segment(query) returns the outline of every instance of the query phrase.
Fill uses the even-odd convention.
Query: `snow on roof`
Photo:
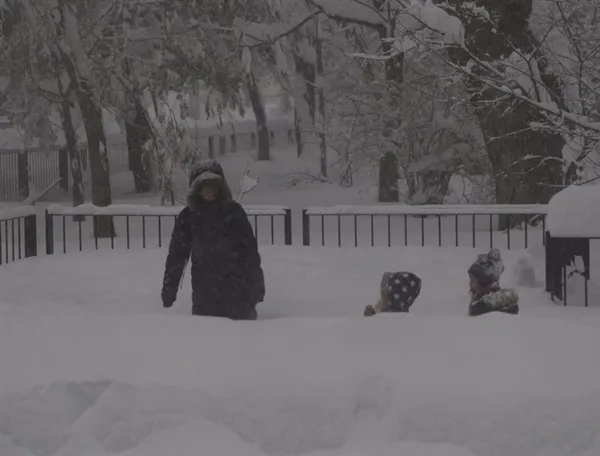
[[[594,183],[593,184],[577,185],[571,185],[554,196],[549,203],[546,225],[548,231],[552,236],[557,237],[600,238],[600,184]]]

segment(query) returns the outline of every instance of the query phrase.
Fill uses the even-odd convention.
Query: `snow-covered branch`
[[[389,24],[384,15],[373,5],[367,1],[349,0],[308,0],[308,2],[321,11],[330,18],[337,21],[348,22],[367,27],[375,30],[386,29]]]
[[[255,41],[255,43],[246,43],[251,48],[263,46],[272,46],[278,41],[294,33],[320,13],[319,11],[308,12],[302,19],[296,21],[283,31],[279,31],[275,34],[271,36],[272,28],[261,27],[260,24],[252,24],[256,26],[252,28],[248,27],[244,34],[246,38]],[[261,32],[261,36],[257,36],[260,34],[255,32],[256,29]]]

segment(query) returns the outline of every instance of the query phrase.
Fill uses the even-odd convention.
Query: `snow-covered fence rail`
[[[33,206],[19,206],[0,211],[0,265],[30,257],[37,256],[37,224],[35,212]]]
[[[86,204],[76,207],[69,207],[57,205],[50,206],[46,211],[45,222],[46,254],[54,254],[57,241],[63,254],[73,250],[82,251],[87,248],[98,249],[102,247],[130,249],[134,248],[161,247],[168,243],[174,223],[182,207],[172,206],[116,205],[101,207]],[[259,243],[275,245],[292,245],[292,230],[291,209],[281,206],[254,206],[248,205],[243,207],[248,215]],[[116,235],[109,238],[99,238],[94,235],[94,224],[97,216],[110,216],[114,225]]]
[[[528,248],[532,240],[544,244],[546,205],[437,205],[433,206],[385,205],[375,206],[353,206],[309,207],[302,211],[302,223],[303,245],[309,246],[315,237],[320,238],[320,245],[355,246],[364,245],[364,237],[370,246],[399,246],[403,245],[471,247]],[[499,227],[501,219],[506,227],[500,231]],[[317,218],[318,223],[311,223]],[[515,221],[520,221],[515,228]]]

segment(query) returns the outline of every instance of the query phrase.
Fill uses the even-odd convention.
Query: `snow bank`
[[[125,216],[161,216],[178,215],[184,206],[158,206],[142,205],[116,204],[105,207],[101,207],[90,204],[83,204],[75,207],[56,205],[49,206],[47,210],[49,214],[58,215],[102,215]],[[256,205],[245,205],[244,208],[248,215],[286,215],[286,208],[282,206]]]
[[[600,237],[600,184],[594,183],[585,185],[573,185],[556,194],[549,202],[546,226],[550,234],[555,237],[567,237],[596,238]]]
[[[26,217],[31,215],[35,215],[35,208],[32,206],[15,206],[8,208],[4,209],[0,209],[0,221]]]
[[[266,248],[262,250],[268,292],[257,322],[236,322],[189,316],[190,296],[188,278],[174,309],[161,309],[159,294],[165,251],[102,251],[26,260],[3,269],[0,276],[2,385],[2,456],[107,456],[270,455],[356,456],[369,454],[403,456],[596,456],[600,447],[600,366],[595,362],[600,341],[600,314],[594,309],[552,307],[541,289],[520,289],[523,306],[521,316],[497,315],[467,318],[466,269],[478,252],[472,249],[358,249]],[[375,300],[382,270],[413,270],[424,279],[423,293],[408,315],[382,315],[368,319],[361,316],[364,305]],[[504,253],[507,271],[517,263],[519,252]]]
[[[375,206],[362,205],[358,206],[344,205],[340,205],[328,207],[309,207],[306,214],[313,215],[398,215],[498,215],[505,214],[509,215],[524,214],[538,215],[547,213],[547,205],[462,205],[424,205],[380,204]]]

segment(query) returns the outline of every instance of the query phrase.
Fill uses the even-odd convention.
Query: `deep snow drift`
[[[190,316],[189,276],[175,309],[161,310],[159,294],[165,251],[97,251],[26,260],[0,268],[2,387],[2,456],[58,455],[63,456],[245,455],[254,456],[304,454],[315,456],[597,456],[600,452],[600,366],[597,361],[600,342],[600,314],[597,308],[565,308],[551,304],[540,288],[519,288],[523,309],[520,316],[495,315],[467,318],[466,268],[478,252],[467,248],[356,249],[271,247],[262,249],[268,290],[266,302],[259,307],[261,322],[234,322]],[[423,292],[410,315],[382,315],[368,319],[361,316],[365,304],[375,301],[381,271],[412,269],[424,279]],[[520,253],[505,252],[505,284],[513,286],[512,272]]]

